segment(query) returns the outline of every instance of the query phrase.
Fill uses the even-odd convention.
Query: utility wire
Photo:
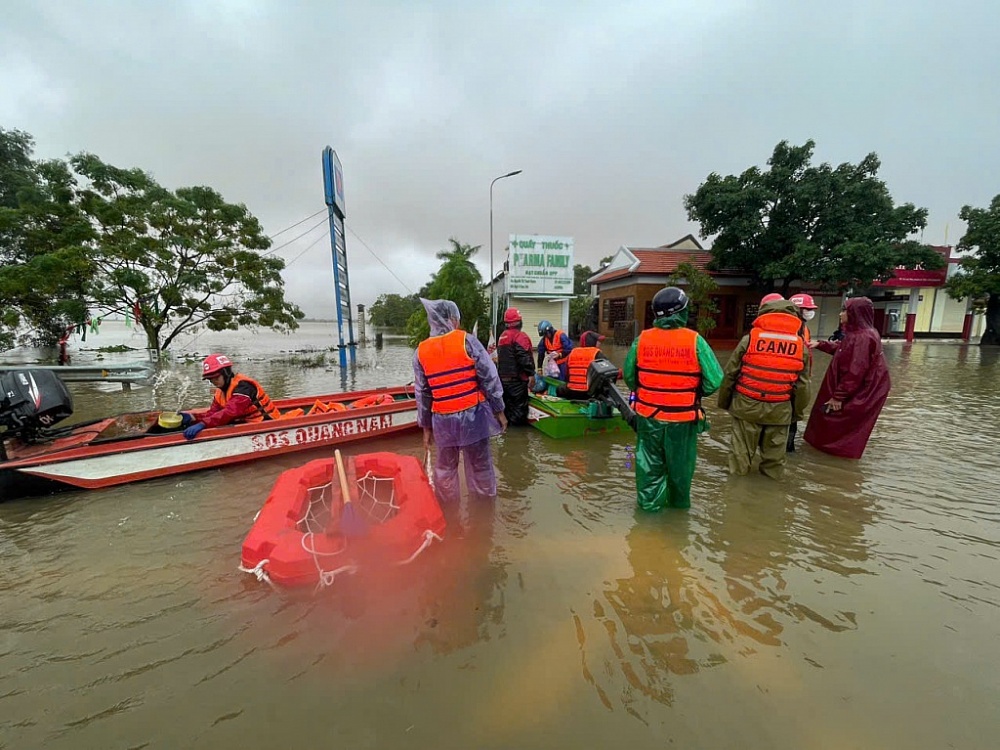
[[[327,218],[324,218],[304,232],[289,240],[268,250],[264,255],[271,255],[293,243],[312,232],[316,229],[327,222]]]
[[[292,259],[285,264],[286,269],[299,259],[306,252],[322,240],[327,239],[329,235],[328,231],[318,237],[300,252]]]
[[[277,232],[273,235],[269,236],[269,239],[273,240],[278,236],[296,227],[322,213],[326,212],[328,208],[324,207],[315,213]]]
[[[369,252],[411,295],[415,293],[392,271],[392,269],[384,263],[378,256],[350,226],[345,225],[346,227],[354,236]]]

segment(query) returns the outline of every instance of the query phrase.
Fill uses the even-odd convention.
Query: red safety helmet
[[[521,316],[517,308],[511,307],[505,311],[503,320],[505,324],[514,324],[522,322]]]
[[[799,308],[808,309],[817,309],[817,306],[814,301],[812,296],[806,293],[799,293],[790,297],[789,300]]]
[[[772,302],[779,301],[783,301],[784,299],[782,295],[778,293],[769,293],[762,298],[759,305],[763,305]]]
[[[209,378],[221,371],[232,366],[231,360],[225,354],[209,354],[203,362],[203,379]]]

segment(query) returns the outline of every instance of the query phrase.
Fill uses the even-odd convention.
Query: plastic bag
[[[560,371],[554,353],[546,353],[544,358],[542,371],[544,376],[559,379],[560,377]]]

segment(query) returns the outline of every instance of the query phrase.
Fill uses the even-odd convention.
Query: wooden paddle
[[[335,449],[335,460],[342,493],[343,503],[340,527],[342,532],[347,536],[363,536],[367,534],[367,524],[364,519],[359,516],[351,500],[347,478],[342,456],[340,450]]]

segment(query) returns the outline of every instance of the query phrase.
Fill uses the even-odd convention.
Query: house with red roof
[[[610,262],[587,280],[596,289],[599,302],[599,332],[621,344],[627,344],[642,330],[651,326],[653,318],[651,304],[653,296],[668,283],[669,276],[683,263],[690,263],[697,269],[706,271],[713,254],[689,233],[677,241],[657,247],[639,247],[621,246]],[[708,335],[711,340],[721,342],[738,340],[756,315],[758,295],[749,288],[749,279],[740,272],[708,271],[719,286],[718,293],[712,297],[719,311],[716,317],[716,328]]]

